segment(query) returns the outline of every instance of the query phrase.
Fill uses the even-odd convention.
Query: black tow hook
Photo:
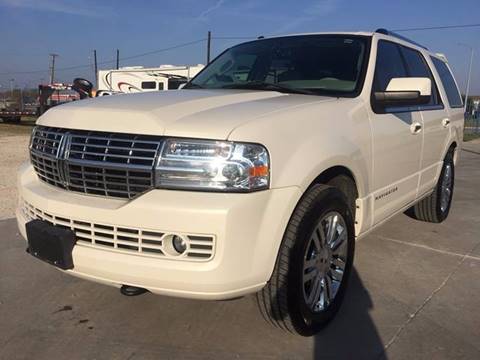
[[[137,296],[145,293],[149,290],[142,288],[126,285],[122,285],[120,289],[121,294],[127,296]]]

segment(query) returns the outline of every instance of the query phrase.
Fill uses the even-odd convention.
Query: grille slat
[[[127,148],[123,146],[114,146],[110,144],[108,144],[108,141],[106,145],[89,143],[88,144],[75,142],[74,142],[72,140],[71,144],[72,148],[74,146],[82,147],[101,148],[107,148],[110,150],[126,150]],[[153,148],[144,148],[140,147],[135,149],[136,151],[141,152],[155,152],[157,147]]]
[[[130,160],[145,160],[151,162],[154,160],[154,156],[152,157],[145,157],[129,155],[125,156],[126,155],[121,155],[106,153],[83,151],[70,150],[70,156],[71,156],[78,154],[87,155],[97,156],[105,158],[114,158]],[[108,150],[108,147],[104,148]],[[105,161],[107,160],[102,160]]]
[[[72,191],[111,197],[132,198],[151,189],[154,185],[153,173],[156,159],[162,143],[162,138],[157,136],[99,132],[67,129],[39,126],[34,129],[32,136],[30,156],[35,170],[41,180],[55,186]]]
[[[164,242],[170,234],[147,229],[131,228],[120,226],[94,223],[76,219],[71,219],[51,213],[48,213],[37,208],[22,199],[22,212],[27,220],[39,219],[48,221],[56,226],[68,228],[74,231],[77,241],[77,245],[103,249],[145,256],[150,256],[180,260],[197,261],[208,261],[214,256],[215,248],[215,236],[187,235],[185,236],[189,243],[189,247],[183,256],[175,256],[167,251]]]

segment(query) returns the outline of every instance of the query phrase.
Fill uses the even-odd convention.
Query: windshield
[[[364,66],[367,51],[368,41],[366,37],[357,36],[329,35],[303,35],[259,40],[238,45],[229,49],[218,57],[189,83],[185,88],[226,89],[244,89],[267,90],[308,94],[340,96],[352,96],[359,92],[362,85],[365,71]]]

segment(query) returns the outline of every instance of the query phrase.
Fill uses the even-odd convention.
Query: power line
[[[397,32],[414,31],[433,30],[452,29],[465,28],[480,27],[480,23],[476,23],[478,24],[470,24],[456,25],[444,26],[424,27],[415,28],[395,29],[391,31]]]
[[[206,39],[199,39],[194,41],[193,41],[176,45],[169,47],[147,52],[143,53],[122,58],[119,59],[122,61],[129,60],[147,56],[164,52],[200,43],[206,41]],[[0,75],[21,74],[26,74],[45,73],[50,70],[33,70],[31,71],[26,71],[10,72],[0,73]],[[79,65],[55,69],[56,72],[61,71],[65,71],[84,68],[90,68],[92,64],[86,64],[84,65]],[[98,62],[98,65],[103,65],[113,63],[113,64],[117,61],[115,60],[106,61]]]
[[[204,37],[203,39],[201,39],[173,46],[166,48],[161,49],[140,54],[119,59],[122,60],[128,60],[151,55],[163,52],[169,51],[175,49],[184,47],[196,44],[207,41]]]
[[[207,41],[206,38],[176,45],[169,47],[156,50],[134,55],[119,59],[123,61],[152,55],[196,44]],[[397,29],[391,30],[397,32],[418,31],[433,30],[454,29],[467,28],[480,27],[480,22],[475,24],[466,24],[442,26],[425,27],[409,28]],[[255,36],[216,36],[211,39],[228,40],[245,40],[258,38]],[[0,76],[4,75],[46,73],[50,70],[33,70],[31,71],[21,71],[0,73]],[[55,69],[56,72],[61,71],[66,71],[85,68],[89,68],[91,64],[86,64],[84,65],[79,65]],[[117,60],[113,60],[98,62],[98,65],[114,64],[119,61],[117,56]]]
[[[259,37],[257,36],[242,36],[244,37],[239,36],[235,37],[223,36],[215,36],[211,38],[213,39],[228,40],[241,40],[252,39],[256,39]]]

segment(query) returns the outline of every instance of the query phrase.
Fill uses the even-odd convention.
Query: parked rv
[[[192,66],[163,65],[153,68],[145,68],[141,66],[123,67],[119,69],[105,70],[98,71],[98,85],[97,96],[110,95],[116,93],[129,93],[155,91],[178,89],[181,85],[186,83],[203,69],[205,65],[200,64]]]

